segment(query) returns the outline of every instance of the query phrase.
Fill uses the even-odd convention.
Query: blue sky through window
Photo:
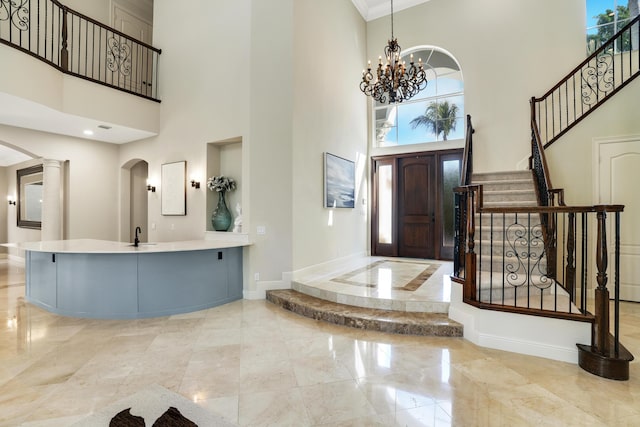
[[[455,130],[451,130],[447,136],[447,140],[460,139],[464,137],[464,84],[461,73],[448,54],[434,50],[436,54],[427,56],[433,64],[429,62],[425,65],[428,81],[427,87],[418,93],[410,100],[394,105],[387,105],[376,103],[375,113],[376,127],[376,144],[381,147],[426,143],[443,140],[442,132],[434,133],[433,129],[422,126],[412,129],[410,122],[416,118],[423,115],[430,104],[446,101],[457,106],[458,110]],[[430,53],[431,47],[417,52],[422,53]]]
[[[597,26],[597,18],[593,18],[608,9],[615,11],[616,5],[620,5],[627,6],[627,0],[586,0],[586,8],[587,28],[591,29],[586,33],[591,34],[597,34],[597,29],[591,27]]]

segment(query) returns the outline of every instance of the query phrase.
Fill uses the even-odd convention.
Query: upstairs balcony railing
[[[161,50],[130,37],[93,19],[75,11],[54,0],[0,0],[0,42],[29,54],[68,74],[72,75],[152,100],[158,101],[158,63]]]
[[[611,38],[603,44],[552,88],[540,98],[531,98],[532,124],[537,127],[541,144],[545,149],[606,101],[640,74],[640,15],[630,21]]]

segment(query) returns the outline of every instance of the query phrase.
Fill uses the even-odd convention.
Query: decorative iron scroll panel
[[[29,28],[29,9],[27,6],[28,0],[0,0],[0,21],[8,21],[16,28],[20,31],[27,31]]]
[[[581,74],[582,82],[582,103],[590,107],[594,106],[599,100],[604,98],[615,88],[614,75],[614,70],[613,66],[614,58],[612,51],[607,51],[596,57],[585,66]]]
[[[129,44],[114,37],[110,37],[107,42],[107,67],[113,72],[119,72],[124,76],[129,76],[131,73],[131,48]]]
[[[541,224],[531,224],[531,217],[526,218],[524,223],[519,221],[516,214],[516,222],[504,227],[504,233],[506,248],[504,254],[505,264],[505,279],[507,284],[516,288],[524,287],[525,285],[532,286],[541,291],[549,289],[555,281],[547,276],[547,270],[543,236]]]

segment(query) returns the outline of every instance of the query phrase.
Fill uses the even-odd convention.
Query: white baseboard
[[[516,165],[516,170],[528,170],[529,168],[529,156],[527,156],[519,161]]]
[[[12,262],[24,264],[25,260],[25,258],[20,256],[9,254],[7,254],[7,257],[10,262]]]
[[[464,325],[464,337],[479,346],[572,363],[578,363],[578,356],[577,343],[589,344],[591,340],[591,323],[516,314],[512,313],[479,309],[462,302],[462,285],[452,282],[452,295],[449,313],[450,318]]]
[[[266,291],[270,290],[287,289],[291,289],[291,283],[286,283],[284,279],[280,281],[260,281],[256,282],[257,290],[243,290],[243,298],[249,300],[255,300],[266,299]]]
[[[291,289],[293,280],[298,277],[315,273],[322,273],[329,270],[333,274],[343,268],[349,267],[355,259],[363,258],[367,256],[366,252],[364,251],[359,253],[321,263],[305,267],[295,271],[282,273],[282,280],[270,281],[256,281],[256,290],[243,290],[243,299],[253,300],[266,299],[266,290]]]
[[[479,345],[483,347],[518,353],[555,360],[576,364],[578,363],[578,349],[574,343],[568,347],[563,346],[553,345],[546,343],[523,340],[510,337],[510,338],[487,334],[480,334]],[[584,340],[579,343],[586,344],[590,344],[590,337]]]

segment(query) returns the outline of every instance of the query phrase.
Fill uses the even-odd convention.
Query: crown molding
[[[390,2],[384,1],[383,3],[373,0],[352,0],[352,2],[361,15],[367,22],[390,14]],[[428,1],[430,0],[396,0],[394,4],[394,12],[400,11]]]

